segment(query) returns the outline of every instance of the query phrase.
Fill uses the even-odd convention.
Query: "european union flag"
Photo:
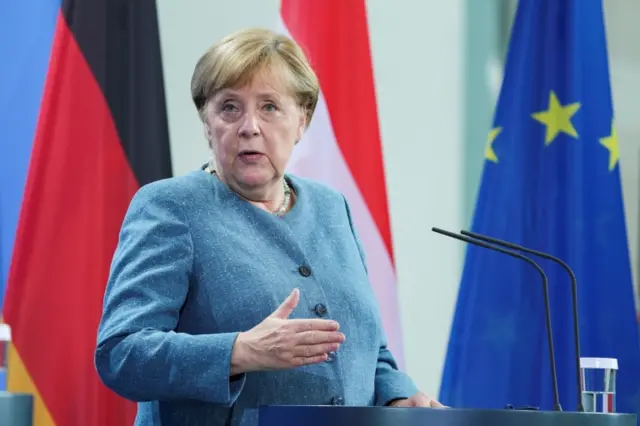
[[[619,149],[612,103],[602,5],[600,0],[520,0],[511,36],[502,89],[486,147],[484,168],[471,230],[556,255],[573,267],[579,283],[579,325],[582,356],[618,358],[620,370],[617,379],[617,412],[638,412],[640,408],[640,347],[620,179]],[[527,263],[486,249],[468,246],[444,370],[440,397],[443,403],[456,407],[503,408],[508,404],[552,409],[554,405],[540,276]],[[570,281],[565,272],[552,262],[539,260],[549,277],[552,319],[561,405],[565,411],[577,410],[577,390]]]

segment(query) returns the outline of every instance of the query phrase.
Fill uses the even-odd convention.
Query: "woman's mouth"
[[[239,153],[239,157],[243,162],[248,163],[254,163],[261,160],[263,156],[265,155],[258,151],[248,150],[244,150]]]

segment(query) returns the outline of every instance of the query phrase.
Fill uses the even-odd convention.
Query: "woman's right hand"
[[[287,319],[299,302],[299,289],[294,289],[281,305],[258,325],[246,332],[240,332],[233,347],[230,374],[234,375],[251,371],[276,370],[292,368],[326,361],[329,352],[336,351],[345,340],[345,336],[338,331],[340,325],[333,320],[313,319]]]

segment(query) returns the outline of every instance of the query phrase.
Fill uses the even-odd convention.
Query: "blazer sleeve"
[[[193,261],[193,246],[189,229],[180,202],[181,196],[163,186],[150,184],[141,188],[133,198],[122,225],[118,244],[113,258],[104,298],[103,312],[99,328],[94,360],[97,371],[104,384],[122,397],[135,401],[190,399],[229,406],[238,398],[245,381],[245,374],[230,378],[230,359],[237,333],[194,335],[176,332],[180,312],[188,293]]]
[[[392,353],[387,347],[387,341],[385,332],[381,329],[381,336],[383,336],[380,346],[375,377],[375,405],[382,406],[387,405],[394,400],[409,398],[419,391],[412,379],[406,374],[402,372],[398,369],[397,363]],[[349,205],[345,198],[344,200],[353,236],[361,256],[365,270],[367,269],[365,253],[360,239],[354,225]]]

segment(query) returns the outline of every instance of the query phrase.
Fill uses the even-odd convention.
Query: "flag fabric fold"
[[[93,357],[105,286],[121,223],[131,198],[140,185],[172,175],[155,0],[94,0],[86,1],[66,0],[59,6],[44,89],[41,101],[10,265],[3,317],[13,330],[13,343],[9,355],[8,390],[30,392],[36,396],[34,424],[38,425],[101,426],[132,424],[136,405],[116,395],[101,383],[94,366]]]
[[[617,379],[617,411],[640,413],[640,346],[620,178],[620,157],[610,85],[602,0],[520,0],[513,26],[502,86],[485,151],[485,160],[471,230],[559,256],[573,268],[578,279],[579,326],[582,357],[617,357],[620,370]],[[442,402],[455,407],[498,408],[529,405],[552,410],[553,396],[545,322],[542,283],[536,270],[514,258],[475,246],[468,246],[443,374],[440,397]],[[566,412],[578,408],[570,279],[564,270],[550,261],[539,259],[549,278],[551,314],[561,405]]]

